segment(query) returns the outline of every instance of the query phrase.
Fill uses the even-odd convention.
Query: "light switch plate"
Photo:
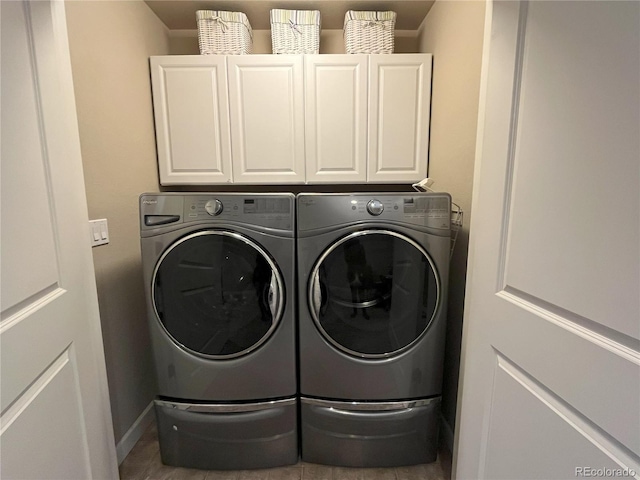
[[[93,247],[110,243],[109,242],[109,238],[107,219],[99,219],[95,220],[89,220],[90,228],[90,239],[92,248]]]

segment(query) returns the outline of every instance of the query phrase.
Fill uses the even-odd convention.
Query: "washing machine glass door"
[[[180,347],[196,355],[214,359],[228,359],[249,353],[263,344],[275,329],[281,317],[284,303],[284,295],[282,278],[273,260],[258,244],[238,233],[226,231],[209,230],[188,235],[169,247],[159,260],[153,276],[153,301],[158,320],[170,338]]]
[[[352,233],[332,244],[321,256],[312,270],[309,285],[309,305],[312,316],[319,330],[330,343],[344,352],[361,357],[377,358],[395,355],[409,348],[426,332],[434,317],[440,301],[440,289],[439,280],[433,261],[423,248],[407,236],[388,230],[366,230]]]

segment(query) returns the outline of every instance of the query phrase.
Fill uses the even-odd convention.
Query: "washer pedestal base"
[[[167,465],[206,470],[236,470],[266,468],[295,464],[298,460],[297,421],[297,406],[294,398],[289,401],[272,402],[276,405],[261,409],[256,409],[256,404],[239,404],[216,411],[216,405],[193,405],[194,410],[185,409],[186,404],[156,401],[155,409],[162,462]]]

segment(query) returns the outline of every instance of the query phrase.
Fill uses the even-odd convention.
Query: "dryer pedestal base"
[[[155,409],[162,462],[167,465],[206,470],[239,470],[275,467],[294,464],[298,461],[297,420],[296,399],[254,404],[207,405],[166,402],[159,400],[155,402]]]
[[[355,467],[391,467],[434,462],[437,457],[440,397],[416,401],[380,403],[376,402],[343,402],[319,400],[301,397],[302,445],[302,461],[338,466]]]

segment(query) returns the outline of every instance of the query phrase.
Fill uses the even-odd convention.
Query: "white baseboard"
[[[140,415],[116,445],[116,449],[118,464],[120,465],[133,448],[144,432],[152,422],[154,413],[152,401]]]
[[[454,438],[454,434],[452,428],[442,415],[440,417],[440,430],[443,442],[448,448],[451,453],[453,453]]]

